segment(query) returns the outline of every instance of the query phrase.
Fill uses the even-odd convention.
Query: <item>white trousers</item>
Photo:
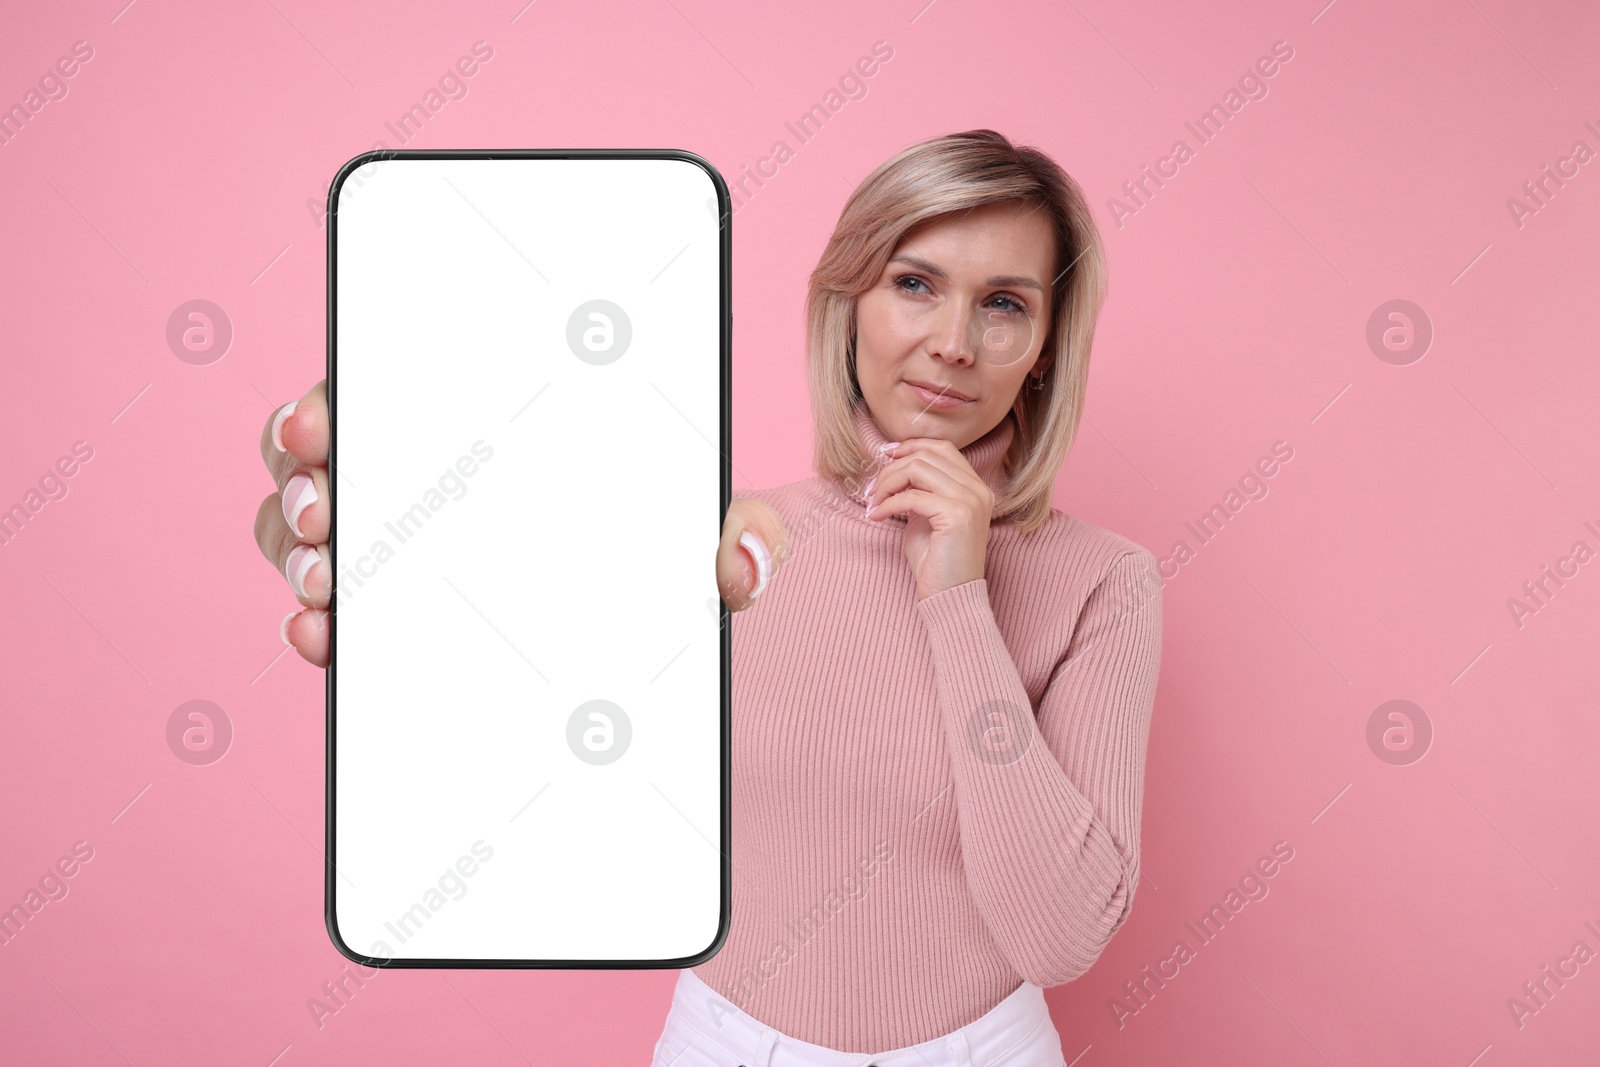
[[[1049,1015],[1041,986],[1026,982],[982,1017],[948,1034],[916,1045],[876,1054],[842,1052],[792,1038],[762,1024],[716,993],[690,970],[681,970],[662,1034],[656,1045],[651,1067],[1065,1067],[1059,1036]]]

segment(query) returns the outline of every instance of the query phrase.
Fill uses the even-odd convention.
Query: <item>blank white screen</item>
[[[373,162],[343,183],[336,218],[334,426],[337,602],[335,628],[335,925],[356,954],[430,960],[675,960],[704,951],[717,935],[722,889],[721,644],[714,560],[720,525],[722,268],[715,188],[707,171],[685,159],[395,159]],[[568,742],[572,712],[593,699],[621,707],[632,730],[624,751],[617,719],[589,721],[576,749]],[[599,299],[621,309],[632,335],[619,356],[622,315],[579,316],[579,352],[568,343],[574,314]]]

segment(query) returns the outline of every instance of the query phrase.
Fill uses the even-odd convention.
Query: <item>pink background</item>
[[[1131,921],[1088,975],[1048,994],[1068,1060],[1088,1064],[1547,1064],[1592,1061],[1600,1034],[1600,962],[1591,961],[1519,1028],[1506,1002],[1600,927],[1595,649],[1600,564],[1589,563],[1519,628],[1506,602],[1580,540],[1600,550],[1594,331],[1600,164],[1592,161],[1519,227],[1506,202],[1580,140],[1600,151],[1599,9],[1575,2],[1520,5],[1505,0],[1192,4],[728,3],[360,5],[114,1],[18,9],[0,36],[0,104],[20,99],[80,39],[95,55],[1,152],[6,417],[0,423],[0,508],[16,503],[81,439],[95,454],[0,553],[5,622],[0,904],[10,906],[80,839],[95,856],[0,954],[0,1060],[12,1064],[646,1063],[677,972],[384,972],[318,1028],[306,1003],[343,967],[322,926],[323,677],[277,641],[290,594],[253,545],[250,521],[270,486],[256,450],[262,420],[323,374],[325,233],[310,210],[341,163],[368,148],[478,39],[495,53],[408,147],[675,146],[703,154],[733,182],[783,137],[796,153],[734,217],[736,487],[779,484],[810,473],[800,310],[806,278],[851,186],[894,151],[929,136],[987,125],[1051,152],[1088,192],[1109,247],[1112,283],[1096,346],[1086,422],[1059,484],[1058,506],[1167,554],[1180,538],[1196,552],[1167,582],[1165,655],[1150,748],[1142,882]],[[201,367],[176,359],[164,336],[173,309],[197,297],[222,306],[235,332],[225,357]],[[225,759],[193,767],[168,750],[168,716],[194,698],[222,706],[236,733]],[[1436,333],[1421,361],[1391,366],[1367,347],[1367,318],[1392,298],[1420,304]],[[1368,717],[1391,698],[1418,704],[1435,732],[1425,759],[1396,767],[1368,747]],[[1209,145],[1184,130],[1280,39],[1295,53]],[[881,39],[894,57],[804,146],[785,128]],[[1210,945],[1186,929],[1280,840],[1295,854]],[[1280,440],[1294,456],[1208,545],[1185,530]],[[1183,137],[1196,155],[1119,229],[1106,202]],[[1183,937],[1196,955],[1120,1027],[1107,1004]]]

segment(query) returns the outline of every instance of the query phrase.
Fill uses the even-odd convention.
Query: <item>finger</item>
[[[297,467],[280,488],[279,495],[286,524],[300,541],[312,544],[320,544],[328,541],[331,524],[331,514],[328,503],[329,493],[327,468],[321,467]]]
[[[775,542],[768,514],[743,499],[732,501],[724,526],[717,557],[717,581],[724,601],[732,611],[739,611],[749,607],[765,588],[775,570],[777,557],[773,546]]]
[[[330,661],[329,612],[316,609],[307,609],[287,615],[280,629],[280,635],[285,643],[295,648],[302,658],[319,667],[327,667]]]
[[[866,497],[867,506],[875,510],[880,503],[895,494],[914,487],[963,501],[975,496],[972,486],[921,456],[912,456],[894,462],[879,474]]]
[[[740,542],[754,535],[743,531],[730,513],[729,521],[725,521],[723,536],[719,544],[716,560],[716,579],[721,598],[731,611],[738,612],[750,606],[756,595],[754,591],[760,583],[759,564]]]
[[[944,515],[948,504],[946,499],[928,491],[919,489],[906,489],[895,494],[873,508],[867,515],[868,521],[879,521],[891,516],[915,513],[930,519]]]
[[[260,448],[264,461],[277,479],[286,466],[326,466],[329,435],[329,424],[326,399],[326,382],[322,381],[313,386],[303,397],[279,408],[268,417],[261,435]]]
[[[788,557],[790,547],[787,533],[781,519],[770,506],[752,498],[736,498],[730,505],[717,551],[716,574],[719,591],[730,610],[739,611],[749,607],[767,586]]]
[[[951,442],[945,439],[923,438],[913,438],[901,443],[894,449],[890,451],[883,462],[886,467],[896,460],[918,456],[958,477],[969,476],[972,482],[982,482],[972,465]]]
[[[307,607],[326,608],[330,602],[332,587],[331,562],[326,544],[313,545],[300,542],[289,527],[284,517],[281,498],[275,493],[265,498],[258,509],[255,525],[256,540],[264,555],[283,575],[302,605]]]

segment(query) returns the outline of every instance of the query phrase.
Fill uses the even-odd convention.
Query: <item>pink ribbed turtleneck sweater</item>
[[[735,493],[771,504],[789,531],[792,553],[754,605],[732,618],[732,913],[729,940],[695,975],[754,1018],[791,1037],[840,1050],[868,1054],[916,1044],[955,1030],[986,1013],[1027,979],[1045,987],[1069,981],[1087,971],[1127,917],[1139,876],[1139,837],[1145,754],[1160,656],[1161,587],[1151,552],[1121,536],[1057,511],[1031,535],[1004,521],[991,525],[984,576],[919,601],[902,543],[905,519],[867,520],[861,486],[815,477],[773,489]],[[1015,425],[1010,417],[961,452],[996,490]],[[886,437],[858,402],[855,427],[869,455]]]

